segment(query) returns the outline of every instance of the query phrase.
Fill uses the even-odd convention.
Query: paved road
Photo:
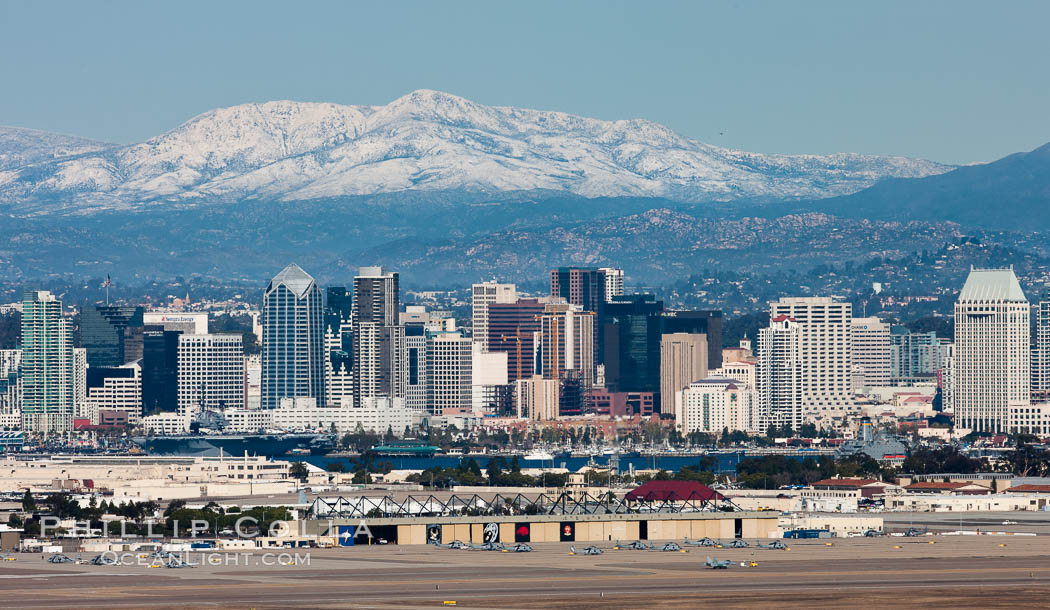
[[[380,547],[312,551],[309,566],[259,566],[260,555],[238,557],[238,565],[220,565],[178,570],[131,565],[111,567],[47,564],[36,554],[0,564],[0,597],[5,607],[31,608],[200,606],[275,607],[433,607],[448,599],[467,607],[679,607],[706,604],[755,607],[841,607],[847,604],[947,607],[1043,606],[1050,597],[1050,552],[1044,539],[989,537],[912,539],[892,538],[839,540],[826,547],[823,541],[799,541],[789,551],[690,548],[688,553],[608,550],[601,556],[568,556],[566,544],[536,545],[536,552],[525,554],[457,551],[415,547]],[[758,567],[711,570],[701,566],[707,554],[724,559],[758,561]]]

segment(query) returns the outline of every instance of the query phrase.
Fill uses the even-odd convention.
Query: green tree
[[[337,473],[346,473],[346,467],[344,463],[337,461],[328,462],[325,467],[328,472]]]
[[[30,490],[26,489],[22,499],[22,511],[28,513],[33,512],[38,508],[33,497]]]
[[[303,482],[308,478],[309,471],[306,465],[302,462],[294,462],[289,470],[289,475],[293,478],[297,479]]]

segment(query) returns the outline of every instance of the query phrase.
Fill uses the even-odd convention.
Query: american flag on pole
[[[101,287],[103,288],[107,288],[111,286],[111,281],[110,276],[108,273],[106,279],[102,284]]]

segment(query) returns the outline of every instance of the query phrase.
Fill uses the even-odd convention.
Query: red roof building
[[[909,493],[941,494],[945,493],[953,495],[986,495],[991,493],[991,489],[983,486],[972,483],[958,482],[948,482],[922,481],[905,486],[904,490]]]
[[[725,500],[724,496],[707,486],[694,481],[653,480],[645,483],[628,493],[625,499],[629,502],[681,502],[692,501],[705,502],[715,500]]]
[[[818,481],[811,484],[811,488],[815,490],[831,490],[842,491],[846,490],[859,491],[862,497],[869,498],[883,494],[888,485],[880,481],[872,479],[850,478],[832,478]]]
[[[1007,489],[1008,492],[1013,493],[1041,493],[1050,494],[1050,485],[1030,484],[1023,484],[1021,485],[1013,486]]]

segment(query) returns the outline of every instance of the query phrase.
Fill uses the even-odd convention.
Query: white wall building
[[[362,399],[360,407],[317,407],[305,401],[288,400],[283,402],[279,408],[271,411],[271,423],[273,427],[293,431],[314,431],[327,432],[333,429],[340,433],[353,432],[360,425],[366,432],[384,433],[391,429],[396,435],[402,435],[406,427],[413,428],[418,424],[419,414],[406,408],[403,399],[391,399],[387,397]]]
[[[483,352],[488,350],[488,305],[494,303],[514,303],[517,299],[516,285],[507,283],[500,283],[493,280],[472,285],[472,339],[481,345]]]
[[[599,272],[604,274],[605,282],[605,295],[606,301],[610,302],[617,297],[623,296],[624,292],[624,273],[623,269],[615,268],[599,268]]]
[[[202,408],[219,411],[224,409],[245,407],[245,363],[241,335],[222,334],[188,335],[179,335],[178,350],[178,414],[193,416]]]
[[[723,361],[723,366],[717,369],[713,369],[709,372],[709,376],[714,377],[723,377],[737,380],[747,385],[749,388],[757,390],[757,383],[756,372],[757,366],[755,362],[745,361]]]
[[[1050,437],[1050,403],[1032,403],[1028,401],[1020,401],[1008,403],[1007,422],[1005,432],[1012,434],[1022,433],[1035,435],[1041,438]]]
[[[223,410],[223,415],[229,424],[225,431],[240,433],[256,433],[273,427],[273,414],[277,410],[261,409],[251,409],[235,408]]]
[[[761,428],[764,432],[770,425],[778,429],[788,426],[797,431],[803,423],[803,388],[801,340],[801,327],[794,319],[786,315],[780,315],[771,319],[770,326],[759,331],[757,350],[756,377],[756,389],[758,396]]]
[[[701,432],[719,435],[727,428],[729,432],[741,431],[753,434],[760,432],[760,423],[757,393],[736,380],[723,378],[708,378],[693,383],[676,394],[675,407],[676,422],[683,435],[693,432]]]
[[[837,301],[831,297],[791,297],[770,303],[770,320],[786,315],[795,320],[800,328],[800,358],[802,370],[802,407],[806,419],[823,427],[830,427],[841,424],[845,416],[853,411],[852,384],[852,304]]]
[[[891,355],[890,326],[877,317],[855,318],[851,320],[853,376],[853,391],[857,392],[868,387],[877,387],[889,385],[891,378]]]
[[[584,388],[590,388],[594,382],[594,316],[593,312],[583,310],[581,306],[565,303],[546,304],[540,322],[537,346],[540,370],[543,376],[549,379],[562,379],[569,375],[578,376]]]
[[[1028,302],[1012,269],[971,269],[955,307],[955,339],[954,406],[956,426],[977,431],[1000,432],[1005,430],[1008,420],[1008,404],[1030,401],[1031,376],[1030,363],[1030,310]]]
[[[209,334],[209,314],[205,312],[163,312],[156,311],[143,313],[143,325],[151,325],[162,326],[164,330],[175,331],[181,331],[185,334]]]
[[[99,411],[119,411],[127,413],[127,422],[133,426],[139,423],[142,413],[142,381],[141,368],[138,363],[130,363],[116,368],[114,372],[121,375],[107,376],[101,380],[101,384],[87,389],[85,401],[84,414],[90,420],[92,425],[99,425]]]
[[[458,332],[430,335],[427,339],[427,411],[432,414],[444,414],[468,412],[472,410],[472,341]]]
[[[183,434],[189,431],[190,417],[169,412],[162,412],[140,418],[140,424],[144,432],[148,434],[159,435],[174,435]]]

